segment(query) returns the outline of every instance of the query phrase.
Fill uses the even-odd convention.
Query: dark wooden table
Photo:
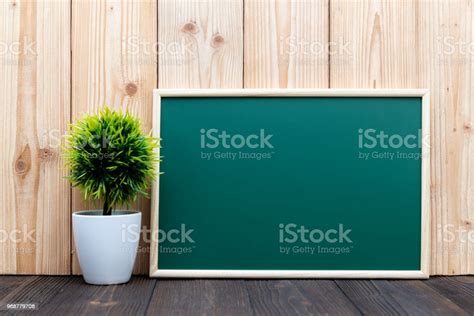
[[[0,276],[0,314],[77,315],[257,315],[354,315],[365,314],[370,315],[393,314],[424,315],[474,315],[474,277],[433,277],[428,281],[404,280],[215,280],[159,280],[142,277],[134,277],[131,282],[125,285],[109,286],[87,286],[80,277],[6,276]],[[35,312],[10,309],[16,306],[7,304],[33,304],[22,306],[26,308],[35,308]]]

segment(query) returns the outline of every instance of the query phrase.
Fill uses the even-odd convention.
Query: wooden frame
[[[421,239],[420,270],[275,270],[158,270],[158,242],[152,237],[150,244],[151,253],[150,258],[150,277],[179,278],[386,278],[409,279],[422,279],[429,278],[430,256],[430,145],[428,141],[430,133],[430,101],[429,90],[425,89],[283,89],[209,89],[205,90],[199,89],[154,89],[153,94],[153,135],[158,138],[160,134],[161,110],[161,97],[209,97],[238,96],[261,97],[273,96],[288,97],[302,97],[306,96],[323,97],[422,97],[422,136],[425,141],[422,142],[422,149],[421,228]],[[158,197],[159,191],[159,177],[153,184],[152,192],[151,219],[152,236],[158,231],[159,207]]]

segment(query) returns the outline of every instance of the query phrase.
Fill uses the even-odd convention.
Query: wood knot
[[[213,35],[211,42],[211,46],[214,48],[219,48],[224,45],[224,43],[225,41],[223,36],[217,33],[218,34]]]
[[[14,168],[15,172],[19,175],[24,175],[30,170],[31,166],[31,151],[29,145],[26,145],[22,152],[18,157],[15,162]]]
[[[128,83],[125,88],[126,92],[129,96],[131,96],[135,95],[138,89],[137,85],[133,83]]]
[[[51,149],[45,148],[43,148],[39,150],[39,154],[38,155],[40,160],[52,160],[53,156],[54,158],[54,153]]]
[[[16,164],[15,165],[15,171],[19,174],[24,174],[27,170],[28,167],[26,162],[23,160],[17,160]]]
[[[469,122],[465,122],[467,123],[464,123],[464,129],[469,130],[471,129],[471,124]]]
[[[187,22],[182,28],[182,31],[186,33],[196,34],[199,30],[195,22],[193,21],[189,21],[191,22]]]
[[[16,1],[12,1],[11,5],[13,6],[11,7],[16,7],[17,6],[17,2]]]

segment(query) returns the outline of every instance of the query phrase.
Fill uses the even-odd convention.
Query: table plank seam
[[[360,314],[360,315],[364,315],[363,311],[359,308],[357,304],[352,300],[340,286],[337,281],[333,281],[338,289],[341,291],[344,296],[355,308]]]
[[[149,294],[148,301],[145,311],[143,315],[147,315],[151,304],[151,302],[157,286],[157,284],[159,280],[150,278],[150,280],[153,280],[154,282],[153,288],[151,290]]]

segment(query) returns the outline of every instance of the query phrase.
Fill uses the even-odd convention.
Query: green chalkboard
[[[223,270],[254,271],[300,271],[351,271],[422,271],[422,200],[423,125],[423,94],[404,96],[392,95],[340,96],[232,95],[180,95],[161,93],[158,107],[161,164],[159,182],[157,211],[157,270]]]

